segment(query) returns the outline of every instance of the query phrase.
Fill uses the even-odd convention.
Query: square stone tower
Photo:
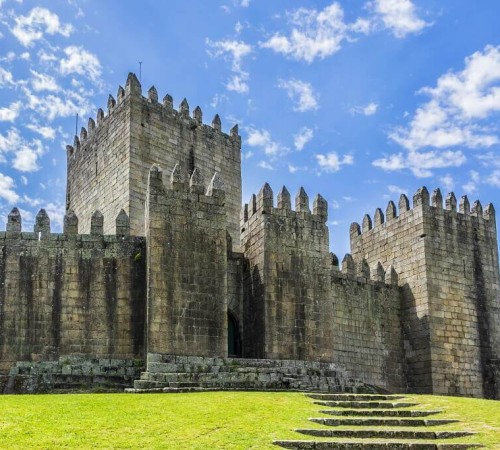
[[[187,101],[183,99],[178,111],[173,108],[172,96],[168,95],[159,103],[156,88],[150,88],[147,97],[143,97],[140,83],[133,73],[128,76],[125,88],[119,87],[116,100],[109,96],[107,115],[102,109],[98,109],[96,121],[89,119],[87,130],[82,128],[80,137],[75,137],[74,146],[67,146],[67,210],[73,210],[79,219],[79,233],[90,232],[90,221],[93,211],[100,210],[104,217],[104,233],[114,233],[115,220],[122,208],[130,216],[130,231],[132,235],[145,236],[145,221],[144,214],[148,175],[152,165],[157,164],[169,174],[177,163],[186,176],[190,176],[196,166],[203,178],[209,180],[216,171],[224,182],[226,195],[227,227],[236,248],[239,244],[239,213],[241,206],[241,139],[238,133],[237,125],[232,128],[229,135],[222,132],[220,118],[216,114],[211,126],[202,124],[202,110],[196,107],[191,118]]]

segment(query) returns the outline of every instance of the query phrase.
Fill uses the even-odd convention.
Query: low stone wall
[[[125,388],[131,386],[133,382],[140,374],[144,367],[142,360],[124,359],[91,358],[74,356],[62,356],[58,360],[34,362],[30,361],[19,361],[9,371],[8,375],[0,375],[0,393],[9,394],[20,394],[77,391],[97,392],[102,391],[121,391]]]
[[[134,381],[135,392],[162,390],[166,391],[186,388],[213,389],[276,390],[295,390],[335,392],[382,392],[379,388],[366,384],[350,377],[346,370],[333,363],[293,360],[243,359],[161,355],[149,353],[147,357],[147,371],[141,374],[141,379]]]

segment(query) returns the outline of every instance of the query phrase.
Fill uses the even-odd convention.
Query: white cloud
[[[289,80],[279,80],[278,87],[285,89],[288,95],[295,103],[294,110],[301,112],[318,109],[318,103],[317,96],[314,92],[312,85],[309,83],[295,79],[291,79]]]
[[[39,170],[39,166],[37,162],[38,157],[38,153],[34,150],[30,148],[22,148],[16,152],[13,162],[13,167],[18,170],[24,172],[33,172]]]
[[[16,203],[19,199],[19,196],[15,190],[15,184],[13,179],[9,176],[0,173],[0,197],[6,201],[10,204]]]
[[[423,178],[432,176],[432,169],[454,167],[459,167],[466,162],[466,156],[460,151],[451,151],[446,151],[410,152],[406,155],[400,153],[381,158],[372,162],[373,166],[378,167],[386,171],[390,171],[406,169],[410,169],[416,177]]]
[[[385,27],[392,31],[393,34],[398,38],[403,38],[410,34],[414,34],[418,33],[426,27],[430,25],[418,17],[415,5],[409,0],[374,0],[371,6],[376,14],[380,17]]]
[[[11,72],[1,67],[0,68],[0,87],[6,86],[11,85],[9,86],[13,86],[16,84],[14,80]]]
[[[396,129],[389,137],[410,151],[428,146],[440,148],[462,145],[470,148],[489,147],[500,142],[498,136],[493,133],[480,121],[489,117],[493,113],[500,111],[500,47],[486,46],[483,52],[477,52],[465,59],[465,69],[459,72],[449,72],[439,78],[435,88],[425,87],[420,92],[430,96],[430,100],[419,108],[407,128]]]
[[[54,139],[56,135],[56,131],[54,128],[47,126],[40,126],[36,124],[30,124],[25,127],[29,129],[31,129],[30,130],[39,134],[45,139],[49,140],[53,140]]]
[[[234,29],[237,34],[241,33],[242,29],[243,31],[243,26],[239,20],[235,25]]]
[[[261,47],[268,48],[296,59],[311,62],[317,58],[323,59],[340,50],[342,42],[348,38],[349,27],[344,21],[344,12],[339,3],[335,2],[320,11],[314,9],[300,8],[292,12],[287,12],[288,23],[292,26],[288,35],[281,33],[276,33],[265,42],[261,43]]]
[[[468,182],[462,186],[465,192],[470,195],[474,194],[478,192],[478,185],[480,182],[480,177],[478,172],[473,170],[472,169],[469,173],[470,178]]]
[[[208,38],[205,43],[209,46],[210,50],[207,50],[210,56],[215,58],[221,56],[227,58],[231,63],[231,68],[232,76],[225,86],[228,90],[240,93],[247,93],[249,90],[248,82],[250,74],[242,69],[242,60],[252,52],[252,46],[241,41],[231,40],[212,41]]]
[[[0,134],[0,162],[6,162],[6,154],[13,154],[12,167],[23,172],[32,172],[39,169],[38,158],[44,153],[42,144],[39,139],[34,139],[31,141],[26,141],[15,127],[8,130],[6,135]]]
[[[336,152],[331,152],[325,155],[321,154],[315,155],[321,172],[331,173],[339,171],[343,165],[352,165],[354,162],[353,156],[348,154],[343,155],[341,159]]]
[[[351,108],[351,114],[361,114],[366,116],[370,116],[375,114],[377,112],[378,108],[378,104],[374,103],[375,102],[370,102],[370,103],[364,106],[358,106]]]
[[[48,53],[46,50],[42,49],[37,53],[40,62],[44,63],[51,62],[59,60],[58,59],[56,55],[52,53]]]
[[[0,107],[0,121],[13,122],[19,115],[21,104],[20,102],[13,102],[7,107]]]
[[[288,164],[289,173],[294,174],[292,173],[296,173],[299,169],[298,167],[291,164]]]
[[[259,147],[263,149],[265,154],[270,157],[273,158],[286,154],[289,150],[289,149],[272,140],[270,133],[264,129],[259,130],[251,128],[248,131],[248,135],[246,140],[246,144],[252,147]]]
[[[237,0],[234,2],[235,6],[238,6],[246,8],[249,7],[250,3],[250,0]]]
[[[449,192],[453,190],[455,186],[455,181],[453,177],[449,174],[447,174],[439,178],[439,182],[443,185],[445,189]]]
[[[391,194],[403,194],[408,195],[408,190],[400,187],[396,185],[390,185],[386,187]]]
[[[14,36],[19,40],[21,44],[27,47],[31,46],[33,42],[42,39],[45,33],[52,35],[57,34],[67,37],[72,33],[73,27],[69,24],[62,24],[60,21],[58,16],[45,8],[40,7],[36,7],[31,10],[27,16],[18,16],[14,18],[15,24],[11,31]]]
[[[493,114],[500,112],[500,47],[486,46],[484,50],[475,53],[465,59],[465,68],[461,71],[449,72],[438,79],[435,88],[425,87],[419,91],[429,96],[429,101],[418,108],[407,127],[400,127],[392,131],[389,136],[394,141],[402,146],[409,153],[405,154],[399,153],[374,161],[373,165],[387,170],[410,169],[417,176],[424,177],[432,175],[432,169],[461,166],[466,160],[462,150],[454,151],[449,149],[458,146],[469,149],[478,148],[487,148],[500,143],[500,139],[491,123]]]
[[[80,46],[70,46],[64,49],[64,53],[66,54],[66,58],[61,59],[59,67],[61,73],[64,75],[75,73],[87,77],[96,83],[99,79],[101,74],[101,65],[97,57]]]
[[[500,170],[494,170],[485,180],[486,183],[492,186],[500,188]]]
[[[274,168],[271,164],[263,160],[258,163],[258,167],[268,170],[274,170]]]
[[[64,99],[58,96],[51,94],[44,97],[40,97],[34,94],[26,88],[22,89],[27,98],[26,106],[30,109],[34,110],[43,119],[50,122],[59,117],[66,117],[73,116],[77,114],[83,115],[92,109],[89,100],[74,92],[64,91]]]
[[[296,150],[301,151],[308,142],[312,139],[314,134],[312,129],[311,129],[307,127],[302,127],[297,134],[294,135],[294,145]]]
[[[500,155],[497,153],[492,152],[488,152],[486,153],[481,155],[477,155],[476,158],[480,160],[482,165],[486,167],[493,167],[500,168]]]
[[[26,176],[22,176],[20,177],[21,179],[22,184],[26,186],[28,184],[28,180]]]
[[[33,77],[31,80],[31,85],[35,91],[45,91],[43,90],[52,91],[58,91],[59,87],[54,77],[50,76],[51,75],[39,73],[33,70],[31,70]]]

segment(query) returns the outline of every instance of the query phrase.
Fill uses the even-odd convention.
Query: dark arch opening
[[[241,357],[241,342],[239,326],[238,321],[232,313],[228,311],[227,319],[228,327],[228,357]]]

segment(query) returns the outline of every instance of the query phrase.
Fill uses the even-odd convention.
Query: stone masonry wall
[[[245,281],[246,298],[244,303],[247,332],[243,336],[244,347],[243,356],[283,359],[298,359],[340,362],[354,377],[371,384],[391,389],[403,389],[404,381],[400,319],[400,295],[397,287],[385,285],[385,272],[378,266],[372,275],[361,267],[359,273],[355,269],[352,259],[348,254],[343,272],[338,271],[338,262],[328,251],[327,205],[321,196],[316,197],[311,215],[307,195],[302,188],[296,198],[295,212],[291,210],[290,196],[285,187],[278,195],[278,208],[273,208],[273,193],[266,184],[256,197],[252,197],[250,205],[245,205],[242,215],[242,246],[248,259]]]
[[[400,200],[400,214],[397,218],[395,205],[390,201],[386,213],[386,222],[381,211],[377,209],[373,228],[370,217],[365,215],[362,234],[357,224],[351,225],[351,244],[353,255],[358,262],[364,258],[370,265],[379,260],[384,264],[392,264],[398,273],[399,284],[403,289],[404,306],[402,316],[410,389],[420,392],[476,396],[495,396],[494,370],[490,367],[498,357],[498,310],[499,306],[496,231],[478,203],[471,214],[467,199],[463,198],[459,214],[454,194],[450,194],[446,200],[446,210],[443,209],[441,193],[437,189],[433,194],[431,207],[428,191],[423,187],[414,196],[413,209],[409,210],[409,203],[404,195]]]
[[[351,250],[355,265],[359,266],[364,261],[372,268],[378,261],[385,267],[392,265],[398,275],[399,285],[403,292],[403,309],[402,314],[405,351],[408,374],[407,379],[410,389],[420,393],[432,393],[429,313],[427,280],[425,276],[425,258],[423,237],[424,233],[423,214],[422,209],[417,207],[410,209],[407,197],[402,195],[399,202],[399,217],[396,213],[396,206],[392,201],[388,204],[385,214],[378,208],[375,214],[374,221],[366,214],[361,227],[355,223],[350,228]]]
[[[102,235],[103,216],[98,213],[94,214],[92,221],[92,233],[88,235],[77,235],[78,219],[70,212],[65,218],[65,229],[63,234],[50,233],[50,220],[43,210],[38,214],[34,232],[21,232],[21,216],[15,208],[9,216],[6,232],[0,234],[0,373],[6,373],[18,361],[40,361],[53,360],[64,355],[77,355],[95,358],[143,358],[145,291],[145,238],[129,237],[122,225],[119,235]]]
[[[151,169],[147,199],[147,210],[148,286],[147,351],[180,355],[227,356],[227,235],[223,185],[215,174],[207,190],[198,173],[195,169],[189,183],[183,179],[178,165],[174,168],[168,190],[163,184],[161,170],[155,166]]]
[[[80,137],[76,137],[73,146],[67,146],[67,210],[72,210],[80,219],[79,227],[81,233],[90,233],[90,219],[95,210],[99,210],[104,216],[104,233],[113,235],[115,228],[114,221],[121,209],[130,214],[129,206],[130,138],[130,95],[125,95],[124,89],[120,87],[118,91],[117,102],[110,96],[108,103],[108,111],[106,115],[102,109],[97,110],[96,120],[89,118],[88,127],[81,130]],[[137,233],[132,229],[134,235],[145,235]]]
[[[384,387],[394,392],[404,392],[406,388],[400,309],[400,292],[397,285],[391,284],[390,273],[372,271],[371,278],[367,278],[367,274],[355,273],[350,267],[344,267],[343,272],[338,271],[335,264],[332,268],[331,293],[329,299],[331,306],[331,315],[328,319],[332,337],[332,360],[344,368],[353,376],[371,385]]]

